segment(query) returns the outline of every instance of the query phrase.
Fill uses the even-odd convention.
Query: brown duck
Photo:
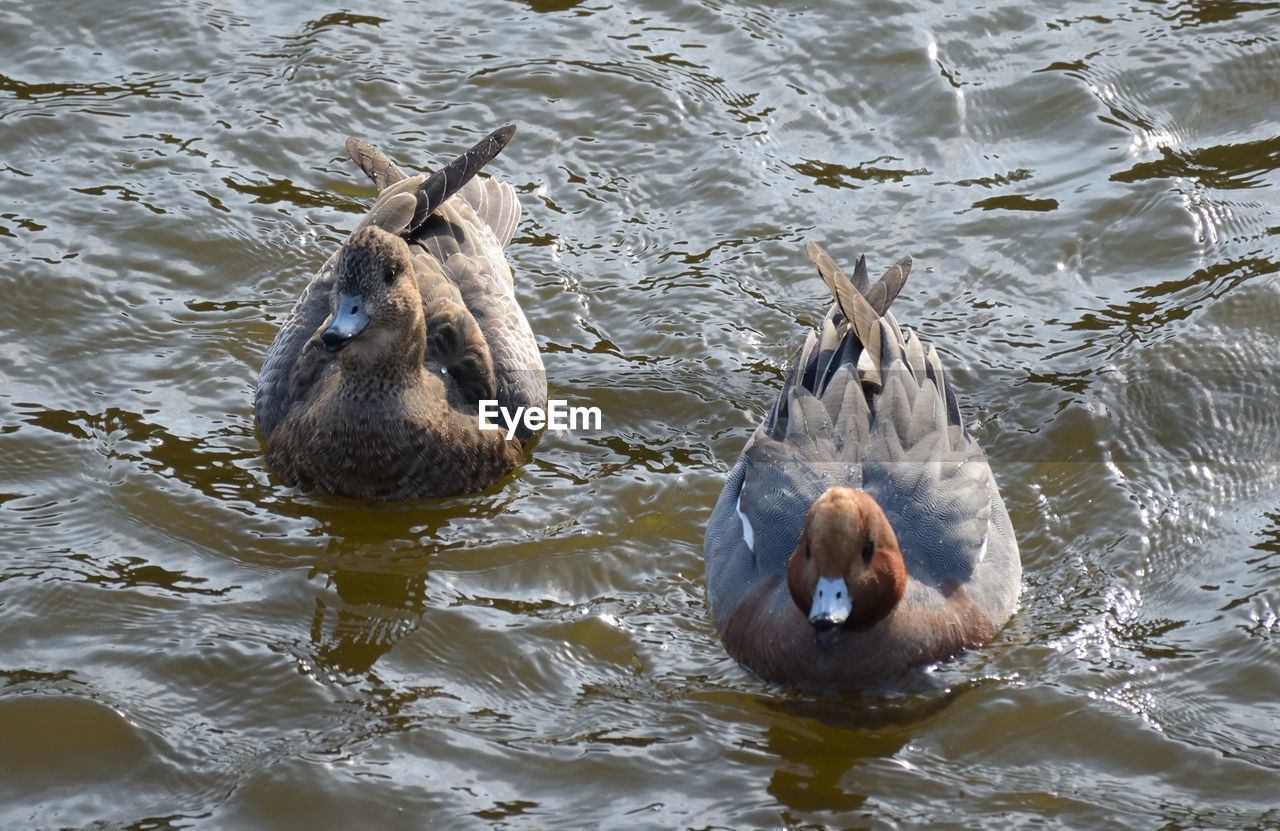
[[[443,496],[482,490],[517,466],[532,433],[521,427],[510,440],[504,430],[480,430],[479,402],[492,401],[513,414],[517,407],[546,407],[545,373],[531,329],[515,297],[512,275],[504,254],[519,219],[519,205],[512,185],[475,176],[513,137],[514,125],[496,131],[432,176],[409,176],[374,146],[349,138],[346,151],[382,191],[372,209],[308,284],[275,337],[261,371],[255,398],[257,426],[265,441],[267,466],[283,483],[360,499],[397,500]]]

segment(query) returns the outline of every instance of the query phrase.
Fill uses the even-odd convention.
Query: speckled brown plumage
[[[269,349],[255,399],[258,427],[266,441],[266,464],[283,483],[357,498],[391,500],[450,495],[484,489],[518,465],[529,433],[507,440],[503,431],[480,431],[477,402],[489,398],[508,408],[546,405],[545,375],[532,333],[514,295],[513,282],[503,251],[514,230],[520,208],[510,185],[472,177],[504,145],[515,128],[496,132],[433,176],[408,177],[372,145],[348,140],[348,153],[383,190],[373,208],[306,288]]]

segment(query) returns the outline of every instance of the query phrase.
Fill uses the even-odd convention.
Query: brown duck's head
[[[891,613],[906,589],[906,569],[893,531],[882,509],[869,494],[852,488],[832,487],[815,501],[808,512],[799,541],[788,562],[787,582],[793,600],[815,630],[817,646],[825,649],[832,644],[840,631],[871,626]]]
[[[330,315],[319,333],[320,340],[329,352],[342,352],[344,361],[380,361],[390,351],[407,349],[406,339],[421,339],[422,319],[421,297],[415,281],[408,246],[402,238],[370,225],[354,232],[339,253]]]

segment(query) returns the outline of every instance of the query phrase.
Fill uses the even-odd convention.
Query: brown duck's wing
[[[255,415],[258,430],[264,439],[269,438],[295,400],[295,369],[308,341],[329,313],[331,289],[336,279],[337,251],[325,263],[305,288],[274,337],[259,375],[255,396]],[[323,374],[323,361],[311,360],[304,374],[314,379]]]
[[[504,264],[498,270],[488,261],[455,255],[444,263],[458,287],[462,298],[482,332],[492,354],[495,377],[497,381],[496,398],[498,405],[513,411],[517,407],[546,407],[547,399],[545,372],[533,333],[521,308],[510,289],[494,291],[493,285],[510,275]],[[528,435],[521,435],[521,441],[527,440]]]
[[[481,330],[458,289],[455,274],[437,259],[421,249],[417,249],[412,261],[421,292],[427,341],[424,363],[429,370],[440,374],[450,394],[461,398],[450,402],[456,406],[474,407],[480,400],[494,400],[497,396],[497,382],[491,350]]]
[[[469,205],[479,221],[488,226],[496,238],[500,247],[504,249],[509,245],[517,226],[521,213],[521,209],[514,187],[508,183],[489,178],[475,178],[458,191],[457,197]]]
[[[494,396],[499,405],[514,411],[515,407],[546,406],[545,374],[535,338],[514,293],[512,274],[503,250],[513,236],[521,212],[514,188],[510,184],[475,177],[482,167],[502,150],[515,132],[514,125],[498,129],[440,170],[425,179],[416,192],[417,207],[405,234],[409,242],[438,261],[440,272],[457,287],[463,305],[477,325],[490,352],[496,385]],[[429,281],[423,285],[424,299],[437,289]],[[481,389],[487,382],[471,383],[464,379],[461,385]]]
[[[545,373],[535,338],[514,292],[513,279],[503,248],[514,231],[520,211],[514,188],[490,179],[474,179],[457,193],[457,197],[445,203],[412,234],[413,243],[438,261],[442,270],[458,289],[461,299],[481,330],[491,352],[497,385],[495,401],[513,412],[516,407],[547,406]]]

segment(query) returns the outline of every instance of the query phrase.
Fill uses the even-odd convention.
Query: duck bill
[[[369,325],[369,318],[364,309],[364,304],[361,296],[338,293],[335,310],[329,323],[322,331],[320,337],[326,349],[331,352],[338,352]]]
[[[830,647],[834,641],[841,625],[847,620],[851,611],[851,601],[844,578],[819,578],[813,596],[813,600],[807,620],[815,630],[817,647],[824,649]]]

